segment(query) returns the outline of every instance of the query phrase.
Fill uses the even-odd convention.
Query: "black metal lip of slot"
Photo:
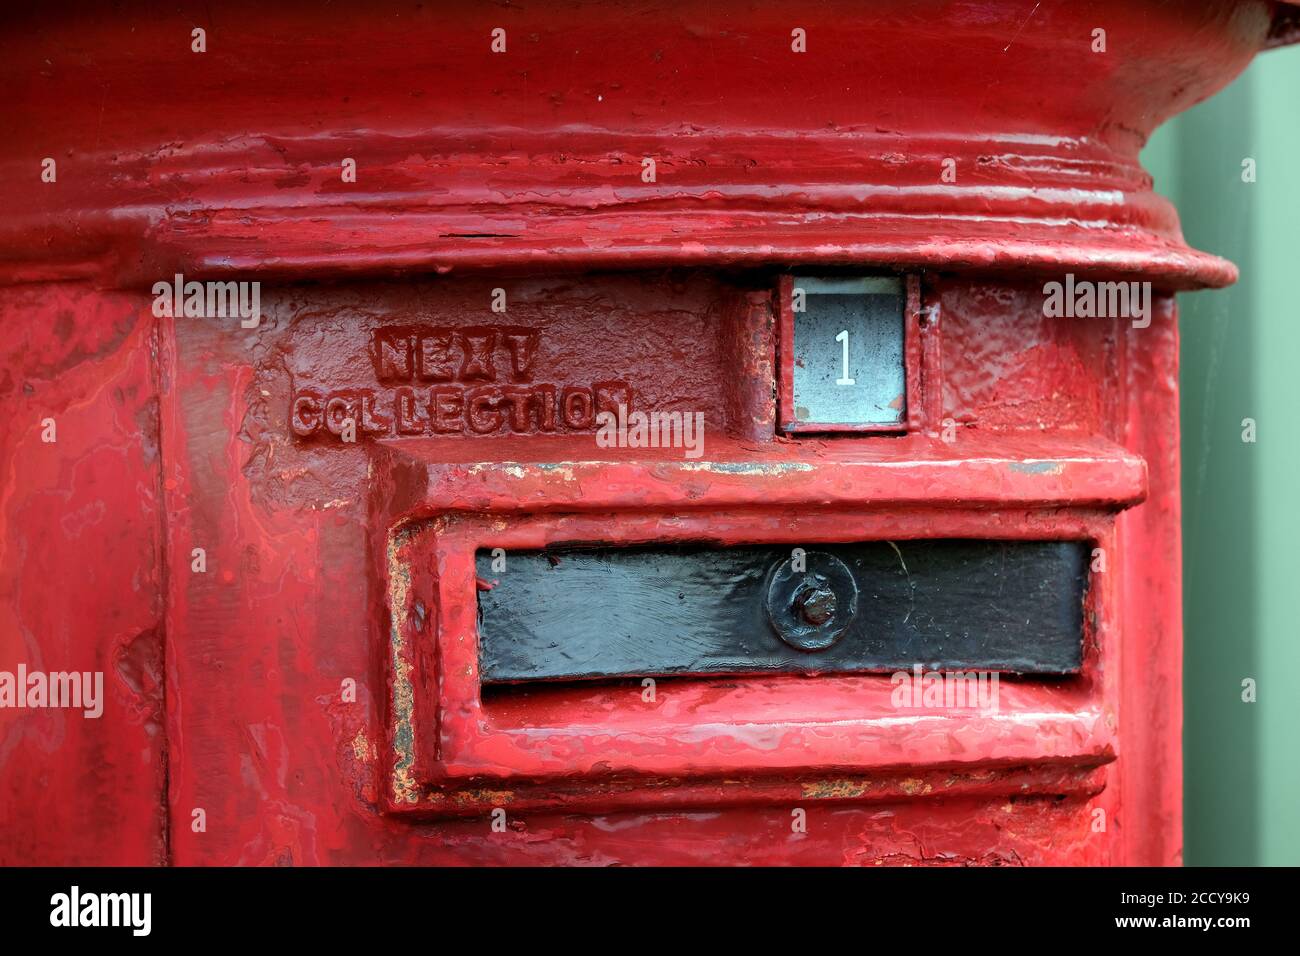
[[[1079,675],[1089,623],[1085,611],[1091,586],[1088,561],[1092,541],[1081,539],[913,538],[799,545],[806,553],[847,557],[862,603],[842,637],[809,650],[783,637],[765,598],[774,574],[795,544],[725,545],[706,539],[620,544],[565,540],[540,549],[507,551],[506,572],[492,572],[490,543],[477,551],[480,576],[494,581],[493,589],[478,593],[480,680],[485,689],[645,678],[813,676],[894,673],[902,670],[983,671],[1048,678]],[[677,602],[665,597],[678,584]]]

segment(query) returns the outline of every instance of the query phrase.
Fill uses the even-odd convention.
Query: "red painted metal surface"
[[[1176,289],[1232,282],[1232,265],[1184,246],[1172,208],[1152,191],[1136,155],[1153,126],[1225,84],[1292,21],[1264,2],[986,3],[632,5],[507,7],[381,4],[334,10],[245,4],[206,21],[141,9],[7,17],[0,49],[7,96],[0,118],[0,315],[9,334],[0,362],[0,667],[104,672],[104,713],[0,709],[0,863],[242,864],[513,863],[1177,864],[1181,845],[1179,524]],[[474,650],[475,547],[529,548],[564,540],[784,543],[949,536],[1086,539],[1109,556],[1089,592],[1083,673],[1049,682],[1007,678],[998,716],[896,711],[885,676],[669,680],[647,704],[638,683],[481,693]],[[777,430],[779,276],[830,267],[915,274],[920,317],[906,436],[783,437]],[[704,412],[706,454],[596,447],[592,417],[621,401],[636,409]],[[1041,286],[1066,274],[1153,282],[1153,320],[1046,318]],[[151,285],[175,276],[261,281],[261,322],[155,315]],[[362,432],[355,445],[338,440],[347,416]],[[206,29],[207,52],[190,52],[193,28]],[[807,53],[791,51],[793,29],[807,31]]]

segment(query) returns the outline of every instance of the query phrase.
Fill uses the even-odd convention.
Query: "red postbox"
[[[1153,192],[1136,154],[1155,125],[1225,85],[1263,48],[1294,36],[1295,7],[1264,2],[1033,4],[739,4],[507,8],[374,6],[319,14],[261,7],[207,21],[141,11],[10,20],[3,39],[6,88],[0,312],[5,320],[0,639],[0,757],[6,772],[0,862],[212,864],[522,863],[1177,864],[1181,854],[1179,476],[1175,291],[1232,282],[1231,264],[1184,246],[1172,207]]]

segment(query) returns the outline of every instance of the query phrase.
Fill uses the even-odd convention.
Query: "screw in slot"
[[[842,636],[857,613],[858,591],[852,572],[837,556],[824,552],[808,552],[803,566],[797,570],[788,558],[770,571],[766,602],[768,618],[780,639],[793,648],[805,652],[822,651],[834,645]]]
[[[826,584],[823,576],[813,575],[814,580],[805,582],[794,595],[793,607],[808,624],[819,627],[834,617],[837,603],[835,594]]]

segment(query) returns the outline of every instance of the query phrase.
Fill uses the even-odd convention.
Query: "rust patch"
[[[933,788],[930,784],[922,780],[915,778],[906,778],[899,783],[899,789],[910,796],[923,795],[931,793]]]
[[[358,762],[367,762],[375,756],[375,749],[363,730],[359,730],[352,742],[352,746],[354,755]]]
[[[1009,466],[1010,470],[1018,473],[1029,474],[1059,475],[1063,472],[1064,466],[1061,462],[1043,461],[1035,462],[1012,462]]]
[[[412,536],[411,528],[400,528],[390,535],[387,548],[387,562],[389,578],[388,597],[391,621],[390,652],[393,663],[392,720],[394,758],[392,779],[393,797],[396,802],[416,803],[418,799],[418,786],[411,771],[415,761],[415,740],[412,722],[413,706],[413,690],[411,682],[411,664],[406,658],[404,633],[407,623],[407,611],[410,586],[410,571],[398,554]]]
[[[461,805],[471,804],[478,805],[503,806],[512,803],[515,798],[515,792],[507,790],[475,789],[471,789],[456,792],[455,797],[456,802]]]
[[[852,799],[861,797],[869,791],[871,782],[864,780],[841,779],[809,782],[805,782],[801,786],[802,796],[807,799]]]

